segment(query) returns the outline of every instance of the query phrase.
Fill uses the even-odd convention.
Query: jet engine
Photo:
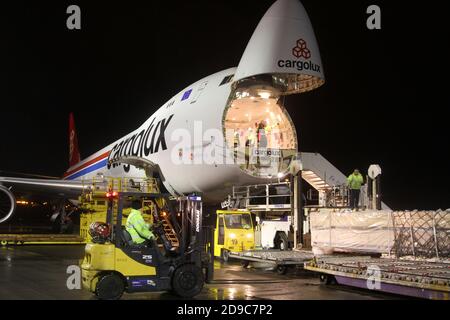
[[[16,200],[13,194],[9,189],[4,186],[0,185],[0,223],[2,223],[6,221],[12,216],[15,211],[16,207]]]

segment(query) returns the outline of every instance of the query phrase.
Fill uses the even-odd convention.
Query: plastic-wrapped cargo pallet
[[[388,253],[390,253],[394,245],[394,239],[395,235],[392,220],[392,211],[383,210],[379,211],[366,210],[355,212],[351,212],[348,210],[326,209],[319,209],[310,213],[311,237],[311,243],[314,254],[318,255],[323,254],[330,254],[335,251],[344,252]]]

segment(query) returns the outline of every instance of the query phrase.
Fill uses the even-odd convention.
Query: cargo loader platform
[[[304,269],[321,273],[321,280],[328,284],[334,280],[339,284],[383,292],[428,299],[450,300],[450,263],[446,261],[438,262],[422,260],[414,260],[383,258],[360,257],[325,256],[323,257],[317,257],[310,261],[305,263]]]
[[[229,254],[229,258],[241,260],[244,267],[248,266],[252,262],[266,263],[274,266],[276,270],[279,274],[285,274],[290,267],[299,267],[303,268],[305,262],[310,261],[314,256],[311,251],[303,250],[288,250],[284,251],[280,250],[248,250],[250,251],[237,252],[233,252]]]

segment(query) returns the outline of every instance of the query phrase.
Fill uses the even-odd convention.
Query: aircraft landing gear
[[[221,258],[223,262],[228,262],[229,258],[229,251],[225,249],[222,249],[221,254]]]

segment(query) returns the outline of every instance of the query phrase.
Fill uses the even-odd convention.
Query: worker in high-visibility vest
[[[234,158],[237,159],[239,146],[240,146],[240,132],[237,130],[236,130],[233,135],[234,153]]]
[[[265,121],[261,121],[258,125],[257,134],[257,140],[258,148],[263,148],[263,149],[267,148],[267,138],[266,131],[265,129],[266,125]]]
[[[271,137],[272,131],[272,126],[266,122],[264,122],[264,129],[267,140],[267,147],[272,146],[272,135]]]
[[[249,128],[248,131],[246,143],[246,146],[252,147],[256,146],[256,135],[252,128]]]
[[[359,201],[360,193],[361,186],[364,184],[364,180],[358,169],[355,169],[353,173],[348,176],[347,180],[348,186],[350,190],[350,206],[353,210],[354,209],[358,210]]]
[[[236,130],[233,135],[234,148],[238,148],[240,144],[240,134],[239,130]]]
[[[144,219],[140,210],[142,206],[140,201],[136,200],[131,204],[132,209],[127,219],[126,224],[126,229],[130,235],[134,244],[141,245],[147,245],[148,243],[156,238],[152,231],[150,229],[151,225],[146,223]]]

